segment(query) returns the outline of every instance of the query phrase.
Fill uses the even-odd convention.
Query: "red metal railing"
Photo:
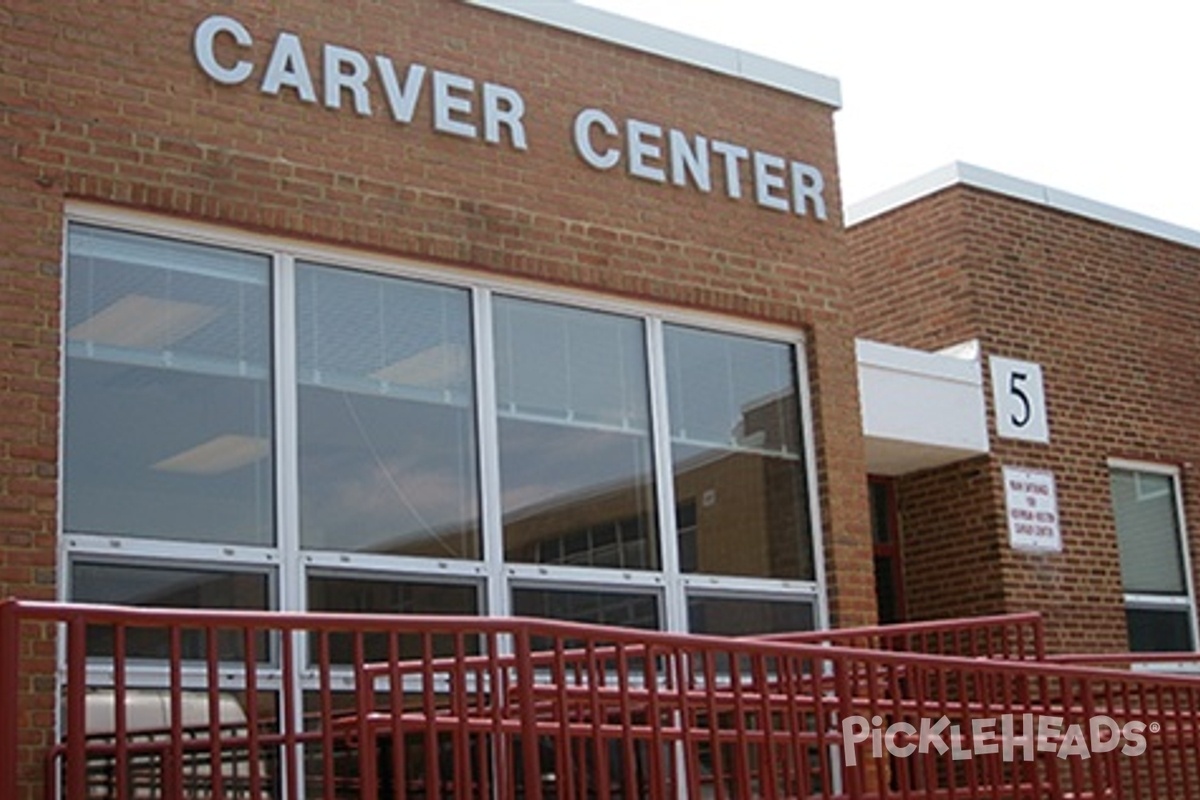
[[[685,636],[537,620],[187,611],[74,606],[9,601],[0,605],[0,765],[0,797],[137,798],[592,798],[1136,798],[1199,797],[1200,685],[1197,680],[1023,660],[1009,646],[962,656],[879,649],[879,630],[865,637],[872,650],[812,642]],[[47,677],[15,656],[22,641],[51,633],[61,640],[65,658],[56,682],[62,730],[58,743],[41,751],[45,770],[29,770],[31,731],[48,723],[30,712]],[[162,702],[157,722],[147,721],[145,706],[155,696]],[[864,633],[836,632],[821,637],[850,642]],[[979,625],[993,630],[1004,622],[990,618]]]
[[[824,644],[860,649],[1007,660],[1042,660],[1046,659],[1044,629],[1041,615],[1035,612],[918,622],[855,628],[787,633],[760,637],[770,641],[803,644]]]

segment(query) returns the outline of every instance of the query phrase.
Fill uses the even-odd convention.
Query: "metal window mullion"
[[[505,566],[505,576],[510,584],[520,583],[522,587],[566,589],[575,588],[594,590],[599,589],[617,591],[653,591],[657,594],[663,585],[663,575],[657,571],[639,570],[624,570],[620,568],[528,563],[510,563]]]
[[[676,518],[676,505],[672,458],[663,322],[657,318],[648,318],[646,322],[645,346],[646,350],[650,409],[650,425],[655,481],[659,546],[664,587],[663,598],[663,614],[666,630],[673,632],[684,632],[688,630],[687,607],[684,584],[680,571]]]
[[[276,543],[280,552],[279,607],[286,612],[304,610],[304,597],[299,548],[298,425],[298,394],[295,258],[288,254],[277,254],[275,259],[274,306],[275,331],[274,344],[275,440],[276,506]]]
[[[1179,549],[1185,584],[1188,617],[1193,649],[1200,647],[1200,623],[1197,619],[1195,590],[1190,553],[1190,541],[1187,530],[1183,496],[1179,472],[1177,469],[1170,472]]]
[[[1131,593],[1125,593],[1125,602],[1128,607],[1149,610],[1191,610],[1192,602],[1188,596],[1182,593],[1173,595],[1162,595]]]
[[[477,418],[482,550],[484,564],[486,609],[489,616],[508,616],[511,607],[504,565],[504,554],[499,455],[499,441],[492,296],[491,290],[480,288],[473,291],[473,332],[475,355],[476,414]]]
[[[803,337],[792,344],[795,361],[795,378],[797,382],[800,420],[800,433],[803,438],[802,449],[807,483],[811,548],[816,589],[816,605],[814,619],[814,629],[821,630],[830,627],[823,538],[824,530],[820,502],[819,477],[817,473],[818,460],[816,454],[812,402],[809,379],[807,342]]]
[[[298,391],[295,257],[287,253],[276,253],[274,261],[274,384],[275,406],[276,543],[280,556],[277,590],[279,608],[284,611],[299,611],[305,609],[305,592],[299,548],[298,425]],[[297,657],[292,667],[296,672],[291,681],[295,715],[288,723],[296,730],[303,730],[303,658]],[[304,786],[303,751],[291,753],[291,768],[284,776],[285,785]],[[296,634],[292,643],[294,654],[306,653],[303,634]],[[277,696],[281,717],[288,704],[282,692]],[[283,686],[288,686],[287,676],[283,676]]]

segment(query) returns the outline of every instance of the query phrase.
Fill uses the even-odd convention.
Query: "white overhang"
[[[859,384],[868,471],[873,475],[896,476],[945,465],[989,452],[982,374],[978,358],[958,354],[931,353],[859,339],[856,343]]]
[[[519,17],[542,24],[712,71],[816,101],[836,109],[841,106],[840,84],[837,79],[741,50],[566,0],[465,0],[468,4]]]

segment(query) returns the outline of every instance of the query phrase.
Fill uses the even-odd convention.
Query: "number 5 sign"
[[[990,365],[997,435],[1001,437],[1044,443],[1049,442],[1049,430],[1046,412],[1042,370],[1039,364],[992,356],[990,360]]]

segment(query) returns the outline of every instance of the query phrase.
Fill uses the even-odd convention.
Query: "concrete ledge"
[[[846,226],[851,226],[881,215],[953,186],[960,185],[992,192],[1191,247],[1200,248],[1200,232],[1045,186],[961,162],[954,162],[891,189],[852,205],[846,209]]]
[[[841,107],[841,89],[837,79],[720,44],[565,0],[465,0],[468,4],[532,21],[762,85],[837,108]]]

